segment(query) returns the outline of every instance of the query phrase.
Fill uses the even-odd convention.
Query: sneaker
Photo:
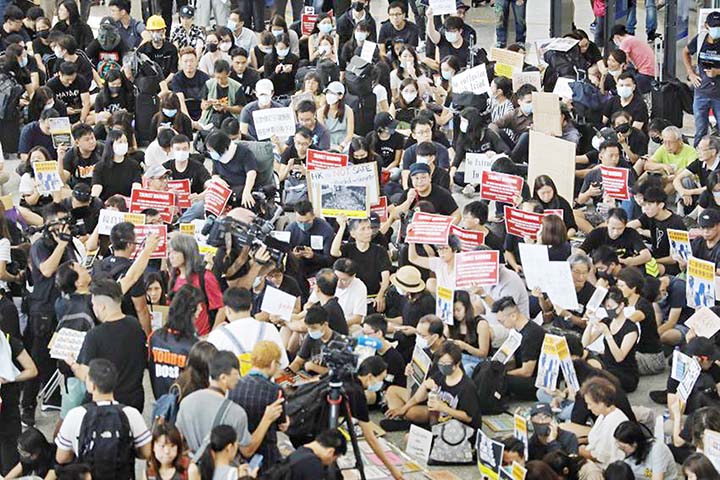
[[[35,421],[34,410],[27,409],[22,411],[21,416],[21,422],[24,427],[32,427],[35,425]]]
[[[411,425],[410,421],[399,419],[382,419],[380,422],[380,426],[387,432],[404,431],[409,430]]]
[[[657,390],[653,391],[650,391],[649,394],[650,399],[654,402],[661,405],[667,405],[667,390]]]
[[[473,185],[468,184],[463,188],[462,193],[465,197],[472,198],[475,194],[476,193],[475,189]]]

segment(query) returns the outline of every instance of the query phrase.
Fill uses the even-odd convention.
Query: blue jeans
[[[189,223],[196,219],[201,219],[205,217],[204,201],[200,200],[202,201],[197,201],[191,205],[191,207],[184,211],[178,220],[178,223]]]
[[[657,11],[656,0],[645,0],[645,12],[646,16],[645,25],[647,35],[656,33],[657,25]]]
[[[462,357],[462,364],[467,376],[472,378],[473,371],[478,365],[486,360],[485,358],[480,358],[463,352]]]
[[[630,5],[628,5],[626,24],[627,31],[632,35],[634,35],[637,22],[636,11],[636,4],[635,0],[630,0]]]
[[[557,420],[562,422],[570,420],[572,412],[574,405],[574,401],[568,399],[562,400],[560,405],[561,411],[558,413],[556,415]],[[553,396],[548,393],[544,390],[538,388],[537,394],[537,398],[539,402],[544,403],[551,403]]]
[[[695,126],[694,146],[696,147],[702,138],[707,135],[709,128],[709,124],[708,117],[710,109],[712,108],[716,121],[720,126],[720,98],[710,98],[696,92],[694,98],[693,107]]]
[[[516,39],[516,43],[524,43],[526,36],[526,27],[525,12],[527,0],[523,2],[522,5],[518,5],[515,0],[496,0],[495,4],[496,28],[496,40],[498,45],[504,48],[507,44],[507,29],[510,10],[512,8],[513,15],[515,23]]]

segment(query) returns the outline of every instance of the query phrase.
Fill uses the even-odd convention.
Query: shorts
[[[682,339],[681,345],[685,344],[686,342],[686,337],[690,329],[686,325],[682,324],[677,324],[672,328],[677,331],[681,333]]]
[[[663,372],[665,370],[666,360],[664,355],[662,352],[654,353],[644,353],[636,352],[636,358],[640,376],[653,375]]]

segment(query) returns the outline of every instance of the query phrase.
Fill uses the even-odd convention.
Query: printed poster
[[[685,325],[693,329],[699,337],[712,338],[720,329],[720,319],[710,308],[702,307],[695,312],[692,316],[685,321]]]
[[[190,179],[184,179],[180,180],[168,180],[168,190],[174,193],[176,197],[176,204],[179,209],[186,209],[191,206],[190,195]]]
[[[433,16],[446,15],[456,15],[457,9],[455,0],[430,0],[428,5],[432,8]]]
[[[167,225],[139,225],[135,227],[136,243],[136,249],[132,255],[132,259],[137,256],[144,246],[146,237],[154,233],[158,235],[160,240],[157,247],[150,258],[155,259],[164,259],[167,255]]]
[[[688,262],[686,288],[686,298],[688,306],[692,308],[711,307],[715,305],[715,263],[698,259],[694,257],[690,257]]]
[[[560,359],[560,365],[566,384],[569,388],[572,395],[580,390],[579,382],[574,367],[566,338],[561,336],[559,343],[556,344],[558,355]]]
[[[481,189],[480,194],[482,199],[487,200],[491,200],[514,205],[517,197],[521,196],[524,181],[522,177],[497,172],[483,171],[481,179]]]
[[[462,251],[472,251],[483,245],[485,240],[485,233],[481,231],[474,231],[463,229],[454,225],[451,225],[450,234],[456,236],[460,241]]]
[[[691,254],[690,240],[688,231],[671,229],[667,229],[667,233],[669,241],[671,257],[676,261],[681,260],[687,262]]]
[[[205,212],[218,216],[222,215],[226,207],[228,201],[232,193],[232,190],[224,185],[216,181],[212,181],[206,191],[205,198]]]
[[[48,125],[54,148],[58,149],[63,147],[68,148],[74,144],[71,132],[72,128],[69,117],[58,117],[47,119]]]
[[[630,193],[628,185],[629,173],[629,169],[626,168],[601,166],[602,184],[603,190],[605,194],[612,198],[620,200],[628,200],[630,197]]]
[[[705,429],[703,435],[703,452],[711,462],[716,470],[720,470],[720,433],[709,429]]]
[[[479,250],[459,253],[455,254],[455,273],[456,281],[455,288],[463,290],[476,286],[493,286],[498,283],[499,267],[499,251],[495,250]]]
[[[163,222],[167,223],[171,223],[173,218],[176,203],[175,194],[170,191],[167,192],[142,188],[132,188],[129,210],[132,213],[139,213],[148,208],[152,208],[160,212]]]
[[[560,360],[557,345],[560,337],[554,335],[546,334],[543,342],[540,356],[538,362],[538,370],[536,378],[535,387],[539,388],[543,388],[549,391],[555,391],[557,388],[557,384],[560,368]]]
[[[528,237],[535,240],[540,229],[542,220],[545,215],[541,213],[528,212],[523,210],[506,205],[504,208],[505,224],[507,233],[523,238]]]
[[[448,237],[453,219],[453,217],[421,212],[417,212],[413,216],[412,222],[408,225],[405,242],[410,243],[421,243],[439,245],[448,245]]]
[[[500,363],[506,364],[513,356],[516,350],[519,348],[522,338],[521,334],[512,328],[509,332],[508,337],[497,351],[492,358],[492,360],[502,362]]]
[[[529,448],[528,435],[528,430],[527,419],[523,416],[515,413],[514,418],[514,437],[522,442],[524,446],[524,452],[525,460],[528,461]]]
[[[320,206],[322,217],[337,217],[343,215],[349,218],[357,218],[362,219],[367,218],[370,210],[370,203],[368,193],[368,189],[366,185],[340,184],[322,184],[320,187]]]
[[[63,183],[58,170],[58,161],[46,161],[42,162],[33,162],[33,167],[38,194],[51,194],[59,191],[63,188]]]
[[[478,430],[477,435],[476,446],[478,466],[482,478],[486,478],[490,480],[499,480],[499,473],[502,466],[502,461],[504,446],[501,442],[493,440],[485,434],[482,430]]]
[[[683,404],[686,404],[689,397],[702,370],[700,364],[692,357],[687,366],[687,371],[677,388],[677,394]]]
[[[381,223],[387,222],[388,216],[388,210],[387,197],[382,195],[379,199],[378,203],[374,204],[370,206],[370,212],[377,214]]]
[[[432,363],[431,359],[423,349],[416,345],[414,348],[411,362],[412,370],[412,375],[407,377],[408,388],[414,391],[417,387],[423,383]]]
[[[438,283],[436,293],[436,314],[445,324],[453,326],[454,322],[453,309],[454,311],[454,289],[439,285]]]
[[[337,168],[346,167],[348,164],[348,154],[321,151],[310,149],[307,152],[307,170],[317,170]]]

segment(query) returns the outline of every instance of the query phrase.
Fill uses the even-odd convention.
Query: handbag
[[[455,419],[451,419],[445,422],[437,424],[432,427],[433,441],[429,458],[428,465],[472,464],[475,463],[475,453],[473,447],[473,438],[475,435],[475,429]]]

